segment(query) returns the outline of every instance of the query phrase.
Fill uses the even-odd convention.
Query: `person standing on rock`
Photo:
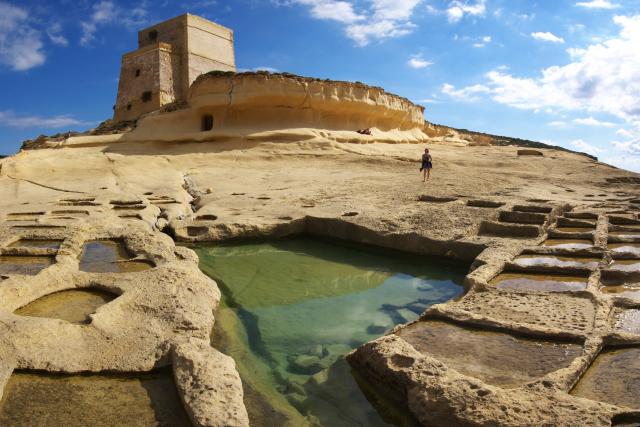
[[[432,168],[432,158],[430,154],[429,153],[429,149],[425,147],[424,153],[422,156],[422,164],[420,170],[423,174],[423,182],[427,182],[425,181],[430,178],[430,171]]]

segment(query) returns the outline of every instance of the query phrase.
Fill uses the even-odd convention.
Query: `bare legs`
[[[427,182],[425,181],[430,178],[430,168],[424,168],[423,171],[423,182]]]

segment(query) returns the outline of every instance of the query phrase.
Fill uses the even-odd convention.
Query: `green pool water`
[[[253,426],[291,425],[356,426],[413,425],[405,413],[369,391],[367,384],[352,371],[344,358],[345,354],[359,346],[382,335],[396,324],[413,321],[430,305],[446,301],[462,293],[462,282],[468,266],[444,260],[301,238],[264,243],[221,245],[201,245],[194,247],[200,258],[200,269],[216,280],[224,295],[216,315],[216,327],[212,335],[212,345],[235,359],[245,390],[245,401]]]

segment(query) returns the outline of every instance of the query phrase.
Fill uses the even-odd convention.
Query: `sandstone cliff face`
[[[410,132],[414,140],[425,139],[422,129],[424,124],[424,108],[414,104],[407,99],[386,92],[381,88],[355,83],[307,78],[286,74],[252,73],[233,73],[213,72],[199,77],[190,88],[187,108],[167,113],[152,114],[140,120],[132,138],[158,138],[188,134],[199,139],[203,136],[221,134],[239,136],[260,132],[293,129],[319,129],[331,131],[347,131],[354,132],[360,129],[373,128],[382,132]],[[213,116],[213,128],[208,131],[202,129],[204,115]]]
[[[246,127],[249,122],[252,127],[265,129],[305,127],[311,127],[335,130],[354,130],[372,127],[376,127],[383,131],[396,129],[407,130],[424,125],[423,108],[412,103],[408,100],[386,92],[382,89],[358,83],[319,80],[279,74],[265,74],[252,73],[231,75],[204,75],[191,86],[189,97],[192,107],[203,111],[209,111],[219,118],[219,125],[225,127]]]

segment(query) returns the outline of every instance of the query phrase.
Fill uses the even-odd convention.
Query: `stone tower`
[[[138,49],[123,55],[116,103],[114,111],[114,121],[133,120],[143,114],[156,110],[169,103],[186,100],[190,86],[199,75],[213,70],[236,71],[234,54],[233,31],[200,17],[188,13],[139,31],[138,36]]]

